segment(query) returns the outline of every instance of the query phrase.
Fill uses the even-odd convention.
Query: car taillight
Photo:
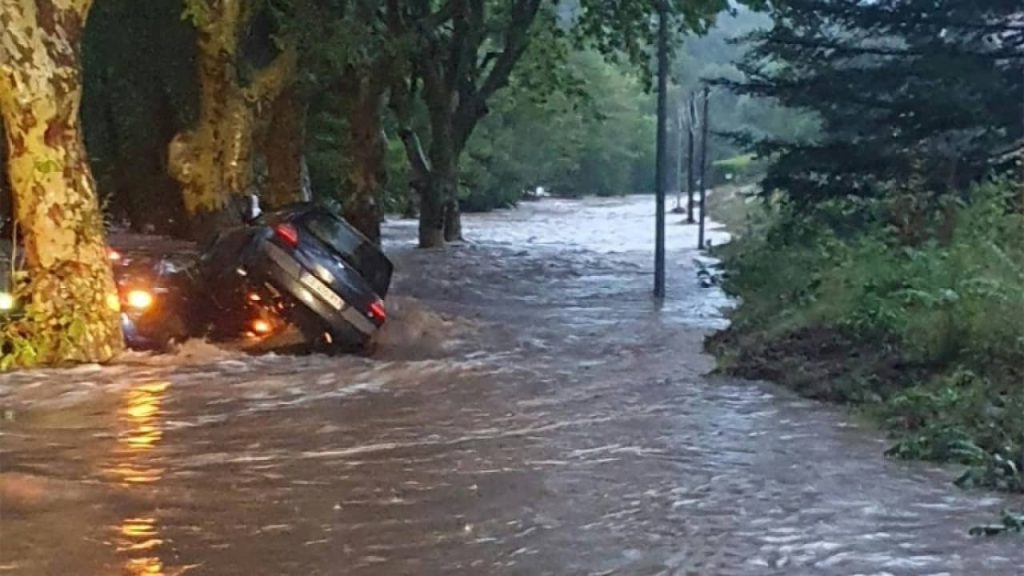
[[[299,240],[299,235],[297,230],[293,225],[286,223],[281,223],[274,226],[274,231],[278,238],[280,238],[284,243],[293,248],[297,247]]]
[[[382,300],[377,300],[370,305],[370,312],[373,318],[380,321],[384,321],[386,318],[386,311],[383,304]]]

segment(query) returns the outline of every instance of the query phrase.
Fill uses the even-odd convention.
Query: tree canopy
[[[997,169],[1022,145],[1024,108],[1024,26],[1018,2],[999,0],[882,0],[875,2],[848,2],[844,0],[796,0],[780,4],[772,14],[773,27],[749,35],[753,48],[739,66],[745,78],[725,83],[743,95],[772,98],[787,106],[812,112],[821,124],[820,137],[806,142],[748,134],[748,140],[758,153],[774,159],[764,186],[767,191],[782,190],[797,204],[811,204],[834,196],[876,197],[911,182],[936,197],[967,191],[967,184]]]

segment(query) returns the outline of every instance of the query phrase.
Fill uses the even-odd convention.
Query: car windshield
[[[376,246],[338,217],[322,211],[316,210],[307,214],[302,223],[315,236],[330,247],[365,278],[380,298],[386,296],[392,272],[392,265]]]

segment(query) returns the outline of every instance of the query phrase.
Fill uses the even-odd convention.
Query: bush
[[[711,167],[710,182],[712,186],[719,186],[725,184],[741,185],[751,183],[763,176],[766,170],[766,164],[764,160],[758,158],[753,154],[745,154],[713,162]]]
[[[893,221],[892,206],[881,202],[852,209],[836,203],[809,217],[778,208],[761,228],[721,250],[727,275],[726,288],[742,300],[733,317],[731,364],[778,364],[780,355],[806,353],[795,346],[780,351],[780,343],[800,342],[799,334],[838,334],[850,349],[833,360],[842,366],[832,387],[843,390],[845,400],[874,399],[883,422],[900,436],[892,455],[962,462],[974,467],[962,482],[1024,491],[1020,473],[1024,462],[1024,215],[1012,209],[1013,184],[995,181],[972,190],[969,203],[951,210],[937,210],[917,239],[909,243],[904,229],[886,224]],[[826,224],[829,213],[871,214],[871,224],[857,232]]]

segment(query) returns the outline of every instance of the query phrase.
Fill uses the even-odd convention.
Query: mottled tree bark
[[[13,204],[12,195],[9,186],[9,180],[7,167],[8,159],[6,142],[6,138],[0,137],[0,237],[5,238],[10,238],[13,222]],[[0,114],[0,136],[5,135],[5,130],[2,118]]]
[[[380,215],[379,200],[382,186],[386,183],[386,147],[381,121],[387,86],[383,71],[370,71],[366,73],[351,71],[341,85],[341,94],[344,99],[349,129],[349,151],[352,167],[348,175],[344,205],[344,217],[372,241],[380,242]]]
[[[9,177],[24,245],[29,277],[25,329],[40,362],[74,361],[79,362],[107,361],[123,348],[123,339],[119,322],[117,294],[106,253],[102,218],[80,128],[79,107],[81,98],[80,41],[91,0],[0,0],[0,108],[6,129]]]
[[[267,183],[261,199],[262,205],[268,209],[279,208],[292,203],[309,200],[308,193],[304,185],[304,150],[306,114],[305,106],[300,97],[297,87],[293,85],[280,94],[273,106],[272,115],[263,140],[262,152],[266,162],[267,172]]]
[[[239,217],[227,209],[232,197],[246,193],[250,187],[253,171],[253,149],[257,118],[294,79],[296,52],[292,49],[285,50],[270,65],[256,72],[249,85],[242,85],[238,75],[241,36],[252,16],[253,3],[242,0],[190,0],[189,5],[198,33],[198,68],[200,117],[196,126],[175,136],[169,147],[168,159],[171,175],[181,184],[185,210],[191,222],[191,235],[200,240]]]

